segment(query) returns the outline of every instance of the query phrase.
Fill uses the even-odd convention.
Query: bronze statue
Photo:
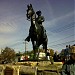
[[[41,11],[38,11],[35,13],[35,12],[32,6],[32,4],[29,5],[27,5],[27,13],[26,16],[27,16],[27,20],[31,22],[31,25],[29,30],[29,34],[28,37],[25,39],[25,41],[28,41],[29,43],[30,39],[30,38],[33,46],[33,50],[34,50],[34,60],[36,58],[36,49],[38,49],[40,45],[43,45],[43,49],[45,49],[45,53],[47,53],[47,42],[48,42],[48,38],[47,39],[46,30],[44,28],[42,24],[42,22],[44,22],[44,17],[43,16],[41,16]],[[36,16],[38,16],[37,18]],[[36,15],[37,14],[37,15]]]

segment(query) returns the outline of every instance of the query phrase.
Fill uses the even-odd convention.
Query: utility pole
[[[26,53],[26,40],[25,42],[25,55]]]
[[[25,59],[26,57],[27,45],[26,47],[27,42],[25,40]]]

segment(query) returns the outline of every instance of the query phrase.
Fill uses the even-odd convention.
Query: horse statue
[[[45,50],[45,53],[47,53],[47,45],[48,39],[46,34],[47,33],[43,34],[41,26],[37,23],[36,18],[36,14],[32,6],[32,4],[28,5],[27,6],[27,12],[26,17],[27,15],[27,20],[31,22],[31,25],[29,30],[29,34],[27,38],[24,40],[29,42],[31,38],[31,40],[34,52],[34,60],[36,57],[36,49],[38,49],[40,45],[42,45],[44,50]],[[43,36],[44,34],[45,38]],[[44,31],[45,31],[45,30],[44,29]]]

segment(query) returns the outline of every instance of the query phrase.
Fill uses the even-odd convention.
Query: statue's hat
[[[36,12],[37,15],[41,14],[41,11],[40,10]]]

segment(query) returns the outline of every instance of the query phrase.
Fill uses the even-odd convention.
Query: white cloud
[[[13,22],[14,23],[6,22],[0,22],[0,33],[13,33],[17,31],[18,30],[17,25]]]
[[[0,37],[0,47],[7,46],[9,42],[10,45],[11,43],[12,42],[13,42],[13,38],[11,41],[10,37],[9,40],[6,36],[2,37],[4,36]]]
[[[53,19],[54,20],[46,21],[44,23],[44,28],[45,26],[46,30],[50,31],[48,32],[51,33],[50,30],[50,29],[54,29],[55,28],[60,26],[58,25],[65,25],[69,24],[74,21],[75,11],[71,12],[63,16],[58,17]]]
[[[12,47],[14,45],[15,47],[15,44],[22,43],[22,42],[19,37],[16,37],[8,35],[1,35],[0,38],[0,48],[2,48],[7,46],[11,47],[10,46]]]

